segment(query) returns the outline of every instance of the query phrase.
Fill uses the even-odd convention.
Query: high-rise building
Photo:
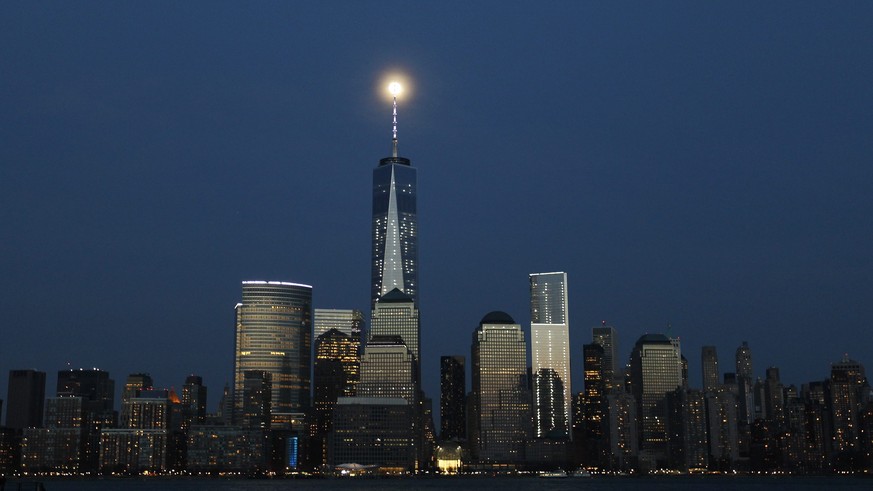
[[[583,435],[582,439],[584,451],[584,461],[588,466],[603,467],[607,465],[608,460],[607,421],[608,423],[605,375],[605,350],[603,346],[595,343],[583,345],[584,392],[582,396],[582,406],[581,410]]]
[[[420,371],[421,367],[420,350],[420,335],[419,312],[413,301],[412,297],[395,288],[381,297],[375,304],[371,319],[371,326],[368,337],[368,343],[377,337],[394,336],[399,336],[406,347],[415,359],[414,380],[417,388],[420,388]]]
[[[571,394],[567,275],[564,271],[550,273],[535,273],[529,275],[531,298],[531,340],[532,370],[534,386],[535,426],[536,436],[540,438],[570,439],[572,422],[572,398]]]
[[[80,369],[62,370],[58,372],[57,383],[57,396],[74,396],[83,398],[86,412],[90,411],[99,412],[114,411],[115,384],[107,371],[96,369]]]
[[[85,472],[99,470],[99,455],[100,431],[105,428],[113,428],[116,424],[118,416],[114,408],[115,388],[115,382],[110,377],[108,372],[96,368],[92,369],[82,369],[62,370],[58,372],[57,383],[57,397],[82,397],[83,412],[82,433],[82,452],[80,466],[80,470]]]
[[[203,384],[202,376],[189,375],[186,379],[182,389],[181,403],[182,407],[182,429],[185,433],[192,425],[199,424],[204,424],[206,417],[207,389]]]
[[[38,427],[42,426],[45,391],[46,376],[45,372],[38,371],[31,369],[24,369],[20,370],[10,370],[7,395],[6,426],[15,429]]]
[[[830,380],[830,400],[833,418],[833,435],[834,451],[838,453],[856,451],[860,448],[860,426],[859,415],[862,407],[861,390],[866,382],[864,365],[845,356],[840,361],[832,364]]]
[[[743,341],[741,346],[737,348],[735,357],[736,359],[736,371],[737,377],[745,377],[749,379],[753,379],[753,371],[751,350],[747,342]]]
[[[613,389],[623,387],[623,368],[619,365],[618,348],[618,339],[616,331],[613,326],[607,325],[607,321],[602,321],[601,326],[592,327],[592,342],[603,347],[604,352],[603,369],[603,379],[605,386],[605,390],[609,391]]]
[[[244,374],[249,370],[270,372],[272,385],[271,410],[271,428],[286,427],[300,429],[310,405],[312,302],[312,287],[308,285],[274,281],[243,281],[242,286],[242,302],[236,305],[235,373],[234,380],[235,415],[241,415],[243,411]]]
[[[138,397],[143,390],[147,390],[153,388],[153,379],[148,373],[135,373],[129,375],[126,380],[122,395],[122,404],[134,398]]]
[[[332,329],[335,329],[343,333],[359,346],[362,340],[362,334],[364,323],[364,318],[363,314],[360,310],[346,309],[314,309],[313,320],[313,340]]]
[[[472,366],[472,403],[474,407],[470,438],[476,460],[486,464],[515,464],[522,461],[525,441],[531,436],[530,394],[528,388],[525,337],[520,325],[504,312],[494,311],[484,316],[474,333],[471,352]]]
[[[357,395],[366,398],[403,398],[413,407],[417,407],[418,393],[416,382],[416,362],[414,356],[401,337],[397,335],[378,335],[372,337],[365,347],[361,360],[361,380],[357,388]]]
[[[360,340],[336,329],[330,329],[317,337],[315,343],[314,377],[313,381],[314,395],[314,406],[316,413],[316,425],[317,433],[325,433],[331,430],[331,416],[338,397],[352,397],[356,395],[356,388],[360,380],[360,359],[359,348]]]
[[[637,415],[637,405],[633,395],[622,391],[615,391],[607,395],[607,399],[609,422],[610,467],[615,470],[627,471],[636,468],[637,461],[639,454],[639,421]]]
[[[238,421],[245,428],[269,429],[272,421],[272,402],[273,392],[271,372],[255,370],[248,370],[243,373],[242,404],[242,410]]]
[[[671,467],[685,471],[694,469],[699,470],[706,469],[708,465],[708,449],[707,444],[705,398],[702,390],[678,388],[667,394],[666,400],[667,424],[667,434]]]
[[[24,428],[23,433],[21,470],[28,473],[41,472],[80,472],[81,466],[84,409],[82,397],[65,396],[46,399],[44,428]]]
[[[317,337],[314,342],[313,399],[315,415],[310,434],[313,438],[310,445],[312,464],[321,465],[327,462],[327,435],[332,430],[334,410],[339,397],[355,397],[360,379],[360,331],[354,337],[335,328],[331,328]]]
[[[775,422],[781,425],[784,421],[784,395],[783,391],[784,387],[781,382],[778,367],[768,367],[765,372],[766,376],[763,386],[764,392],[764,412],[768,420]]]
[[[753,376],[752,361],[752,356],[750,348],[747,342],[743,341],[741,346],[737,348],[735,356],[735,363],[737,390],[738,414],[738,424],[741,429],[741,433],[748,433],[748,430],[755,417],[755,409],[753,388],[755,383]]]
[[[392,155],[381,159],[378,166],[373,172],[372,242],[371,309],[382,296],[396,288],[401,290],[412,298],[416,306],[418,305],[418,245],[417,214],[417,171],[411,166],[410,159],[398,156],[397,121],[397,100],[394,92]]]
[[[666,462],[667,446],[665,400],[668,393],[683,385],[681,352],[677,341],[660,334],[647,334],[637,340],[631,355],[631,385],[637,405],[640,422],[640,465],[649,469],[662,467]]]
[[[717,354],[715,346],[703,346],[701,355],[702,363],[703,389],[705,391],[715,390],[719,385],[720,378],[719,374]]]
[[[441,427],[440,436],[442,440],[459,439],[466,439],[466,420],[465,413],[466,391],[465,357],[457,355],[455,356],[441,356],[440,361],[440,405]]]
[[[707,428],[709,447],[710,463],[713,468],[723,471],[727,471],[732,469],[735,461],[739,458],[737,414],[737,398],[732,392],[724,390],[722,391],[711,391],[706,394]]]

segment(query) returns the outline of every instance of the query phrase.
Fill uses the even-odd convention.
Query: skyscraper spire
[[[396,288],[412,298],[417,308],[418,272],[416,195],[417,183],[416,172],[409,159],[398,156],[397,121],[397,99],[405,94],[404,89],[400,82],[393,81],[385,86],[393,98],[392,139],[393,151],[391,156],[380,159],[378,167],[373,171],[373,208],[371,290],[371,309],[382,296]]]
[[[402,86],[397,82],[391,82],[388,87],[393,97],[393,115],[392,142],[393,146],[392,151],[392,157],[398,157],[398,149],[397,126],[397,96],[402,90]]]

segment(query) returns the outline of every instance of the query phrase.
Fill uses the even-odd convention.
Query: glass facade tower
[[[572,426],[572,409],[567,289],[567,274],[563,272],[530,274],[531,310],[531,351],[535,401],[535,422],[536,436],[542,438],[547,436],[562,439],[568,439],[572,436],[569,430]]]
[[[308,285],[271,281],[243,281],[242,286],[242,302],[236,305],[236,321],[234,395],[235,417],[242,414],[244,407],[245,372],[250,371],[263,371],[270,373],[272,383],[271,414],[273,426],[293,426],[301,422],[310,405],[311,336],[312,326],[312,287]]]
[[[417,172],[410,164],[410,159],[395,156],[381,159],[378,167],[373,172],[371,309],[379,298],[396,288],[411,296],[417,307],[418,303],[417,192]]]
[[[678,341],[659,334],[647,334],[637,340],[631,356],[631,376],[632,392],[636,400],[640,422],[640,452],[641,465],[656,466],[663,464],[667,456],[667,432],[666,423],[667,417],[665,403],[667,395],[683,385],[681,352]]]

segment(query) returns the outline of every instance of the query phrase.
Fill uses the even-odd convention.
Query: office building
[[[118,419],[118,415],[114,408],[115,392],[115,383],[106,371],[94,368],[90,369],[81,369],[59,370],[57,380],[57,397],[79,397],[83,399],[82,446],[82,453],[79,466],[82,472],[92,472],[99,469],[99,453],[100,433],[102,429],[115,427]]]
[[[156,429],[169,430],[171,425],[171,411],[169,393],[165,390],[154,390],[139,397],[135,397],[123,402],[119,423],[121,428],[134,429]]]
[[[182,389],[181,401],[182,419],[182,431],[187,432],[192,425],[201,425],[205,423],[206,415],[207,391],[207,387],[203,385],[202,377],[195,375],[189,375],[186,379]]]
[[[584,461],[588,466],[599,467],[604,467],[608,465],[608,459],[607,422],[608,424],[605,372],[606,359],[604,347],[599,344],[593,343],[583,345],[584,391],[581,398],[582,440]]]
[[[19,429],[35,427],[41,427],[42,423],[45,394],[46,373],[30,369],[22,370],[10,370],[6,403],[6,427],[14,429]]]
[[[83,369],[58,370],[56,395],[59,397],[68,396],[82,397],[85,410],[98,413],[110,412],[114,410],[115,384],[108,372],[98,369]]]
[[[376,337],[399,337],[414,358],[415,362],[414,378],[416,386],[420,388],[420,370],[421,366],[420,351],[420,333],[419,312],[414,303],[412,297],[395,288],[380,298],[375,304],[371,319],[371,326],[368,337],[368,344]]]
[[[441,356],[440,361],[440,418],[441,422],[440,433],[440,438],[444,441],[452,439],[466,439],[466,386],[465,357],[458,355],[453,356]]]
[[[603,347],[604,352],[603,369],[603,379],[606,391],[623,388],[624,368],[619,364],[618,349],[618,339],[616,331],[613,326],[607,325],[607,321],[602,321],[601,326],[592,328],[592,342]]]
[[[668,394],[665,400],[667,417],[667,434],[670,466],[674,469],[679,469],[685,472],[692,470],[705,470],[708,466],[708,452],[706,426],[706,416],[704,392],[700,390],[678,388]]]
[[[21,470],[27,473],[44,472],[75,473],[80,471],[83,447],[84,425],[84,415],[83,398],[67,396],[46,399],[44,428],[24,428],[21,449]]]
[[[354,338],[348,334],[332,328],[318,336],[315,341],[315,353],[313,387],[314,391],[315,425],[314,433],[325,434],[331,429],[331,420],[333,409],[339,397],[352,397],[356,395],[356,389],[360,379],[360,369],[359,338]]]
[[[618,471],[628,471],[636,468],[639,456],[639,425],[636,399],[629,393],[615,390],[607,395],[609,440],[609,464],[607,468]]]
[[[667,395],[683,385],[682,368],[682,359],[678,340],[673,340],[661,334],[648,334],[638,338],[631,355],[631,382],[632,392],[636,400],[640,422],[640,465],[647,470],[666,466],[667,452],[667,445],[665,401]]]
[[[531,298],[531,347],[534,401],[535,429],[537,438],[571,439],[572,411],[567,283],[567,274],[563,272],[535,273],[529,275]]]
[[[119,428],[101,430],[100,453],[100,468],[105,472],[112,472],[122,474],[139,474],[146,472],[162,473],[169,469],[170,433],[164,429],[134,429]]]
[[[129,375],[126,380],[124,388],[122,392],[122,404],[134,398],[139,396],[142,391],[151,389],[153,386],[153,379],[148,373],[135,373]]]
[[[860,425],[859,417],[862,408],[861,391],[866,382],[865,370],[862,364],[850,358],[846,355],[838,362],[833,363],[831,367],[830,384],[830,402],[833,420],[833,443],[834,451],[838,454],[860,450]]]
[[[355,464],[377,467],[377,472],[388,473],[404,473],[416,470],[417,450],[413,430],[415,409],[406,399],[385,397],[358,397],[339,398],[335,407],[333,430],[330,437],[328,451],[328,463],[332,468],[344,464]]]
[[[234,371],[234,414],[241,416],[244,409],[243,397],[246,371],[265,371],[270,373],[272,386],[271,407],[271,427],[302,428],[304,417],[310,408],[312,304],[312,287],[308,285],[274,281],[243,281],[242,286],[242,302],[236,305],[236,333]]]
[[[360,310],[346,309],[314,309],[313,320],[313,334],[312,338],[316,339],[323,334],[333,329],[340,331],[346,335],[359,346],[362,338],[364,323],[364,318],[363,314]]]
[[[470,440],[475,459],[484,464],[500,465],[517,464],[524,460],[524,443],[531,435],[530,393],[528,389],[526,348],[525,337],[520,325],[504,312],[494,311],[484,316],[474,333],[471,351],[472,369],[472,416]]]
[[[266,371],[248,370],[243,373],[242,400],[242,408],[238,420],[239,424],[245,428],[270,429],[272,422],[272,398],[274,393],[272,383],[272,373]]]
[[[395,95],[394,104],[394,119],[392,145],[392,156],[381,159],[373,174],[371,286],[371,308],[383,296],[396,288],[408,295],[418,307],[418,240],[417,217],[417,170],[411,166],[410,160],[399,156],[398,151],[397,126],[397,107]]]
[[[736,462],[739,458],[739,439],[737,419],[737,397],[730,391],[723,390],[706,392],[705,398],[707,417],[707,439],[709,447],[710,465],[714,470],[729,471],[733,469]]]
[[[719,386],[720,379],[717,354],[715,346],[703,346],[701,353],[703,390],[706,391],[716,390]]]
[[[263,430],[237,426],[193,425],[188,432],[187,439],[187,470],[192,473],[209,472],[229,472],[252,473],[263,470],[265,465],[265,435]]]
[[[361,380],[357,387],[357,396],[371,398],[401,398],[407,401],[411,405],[417,407],[418,400],[416,359],[401,337],[397,335],[378,335],[371,338],[365,347],[361,360]]]
[[[753,379],[752,353],[747,341],[743,341],[740,347],[737,348],[735,358],[735,368],[737,377],[745,377],[749,379]]]

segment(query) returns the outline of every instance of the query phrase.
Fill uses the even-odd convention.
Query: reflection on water
[[[503,477],[379,478],[255,480],[235,480],[192,478],[133,478],[42,480],[47,491],[192,491],[197,490],[220,491],[280,491],[295,490],[394,489],[408,491],[450,489],[454,491],[472,490],[477,491],[575,490],[612,491],[645,489],[645,491],[680,490],[692,491],[702,489],[710,491],[735,490],[770,491],[774,489],[790,489],[794,491],[812,491],[828,487],[828,491],[873,489],[873,478],[857,477],[741,477],[679,476],[675,477],[609,477],[546,479],[534,477]],[[17,491],[18,480],[10,479],[6,486],[6,491]],[[22,486],[22,490],[34,488]]]

